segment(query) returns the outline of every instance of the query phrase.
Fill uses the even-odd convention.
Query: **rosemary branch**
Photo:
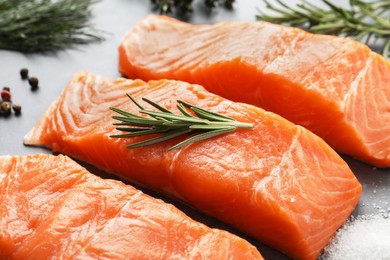
[[[141,147],[158,143],[186,134],[194,133],[196,134],[169,148],[168,151],[182,147],[189,144],[233,131],[239,128],[252,129],[254,125],[244,122],[239,122],[229,117],[200,108],[180,100],[177,101],[177,107],[182,114],[175,114],[169,110],[148,99],[144,98],[142,100],[157,109],[158,111],[147,110],[143,107],[129,95],[127,95],[132,102],[139,108],[139,112],[150,117],[141,116],[112,107],[110,109],[118,114],[111,118],[120,121],[115,124],[117,130],[125,132],[124,134],[111,135],[110,137],[117,138],[127,138],[155,134],[161,134],[159,135],[127,146],[127,148],[134,148]],[[191,115],[190,111],[194,112]]]
[[[280,0],[276,0],[272,3],[268,0],[262,0],[266,5],[267,9],[277,13],[274,15],[268,15],[260,11],[256,18],[260,20],[302,28],[313,33],[322,34],[327,34],[350,37],[366,44],[374,50],[379,46],[382,56],[389,58],[390,56],[390,0],[371,1],[353,0],[349,0],[349,8],[341,7],[327,0],[322,0],[324,7],[322,8],[315,5],[306,0],[300,0],[302,2],[293,7]]]
[[[192,4],[193,4],[193,0],[150,0],[151,2],[155,7],[161,14],[166,14],[171,13],[175,10],[182,14],[188,13],[193,11]],[[233,9],[233,4],[235,0],[204,0],[204,4],[207,8],[212,9],[216,7],[221,1],[225,7],[229,9]]]
[[[81,44],[87,44],[103,40],[103,36],[99,36],[101,32],[93,28],[88,22],[91,15],[90,6],[99,0],[10,0],[0,0],[0,49],[4,49],[20,51],[25,53],[54,51],[62,49],[74,47]]]

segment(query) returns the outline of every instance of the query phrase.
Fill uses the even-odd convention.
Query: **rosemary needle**
[[[48,52],[60,50],[94,42],[98,42],[103,40],[101,32],[95,29],[89,24],[89,20],[92,16],[90,6],[99,0],[0,0],[0,49],[5,49],[18,51],[27,53],[38,52]]]
[[[114,123],[117,130],[124,132],[123,134],[111,135],[112,138],[129,138],[139,136],[144,136],[154,134],[161,134],[159,135],[130,145],[126,148],[134,148],[146,146],[158,143],[184,135],[192,133],[194,135],[171,147],[168,150],[176,149],[192,143],[196,142],[233,131],[239,128],[252,129],[254,125],[244,122],[239,122],[229,117],[200,108],[180,100],[177,101],[177,107],[182,114],[176,114],[154,102],[145,98],[141,99],[155,108],[160,111],[154,111],[146,109],[142,106],[129,95],[127,95],[132,102],[139,108],[139,113],[143,114],[150,117],[141,116],[112,107],[110,109],[118,114],[111,117],[119,122]]]
[[[379,47],[383,56],[389,58],[390,54],[389,50],[390,46],[390,0],[384,0],[373,1],[349,0],[350,8],[345,8],[337,5],[327,0],[322,0],[324,8],[319,7],[305,0],[293,7],[280,0],[274,0],[273,3],[269,0],[261,0],[266,4],[266,8],[277,14],[271,16],[261,12],[256,16],[257,19],[280,24],[284,24],[304,29],[313,33],[324,34],[328,34],[340,36],[346,36],[362,42],[368,45],[374,50]]]

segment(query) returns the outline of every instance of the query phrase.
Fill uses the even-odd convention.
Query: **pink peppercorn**
[[[1,92],[1,97],[3,101],[11,101],[11,98],[12,96],[9,90],[5,89],[4,88]]]

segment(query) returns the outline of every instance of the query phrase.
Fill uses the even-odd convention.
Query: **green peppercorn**
[[[25,80],[26,79],[28,79],[28,69],[26,68],[22,68],[20,71],[21,78]]]
[[[39,82],[37,78],[35,77],[30,77],[28,80],[29,83],[31,87],[31,91],[32,89],[33,91],[38,89],[38,84]]]

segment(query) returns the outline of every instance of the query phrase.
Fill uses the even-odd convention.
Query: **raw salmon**
[[[25,144],[51,147],[54,152],[61,152],[90,163],[108,172],[176,198],[239,229],[293,257],[303,259],[315,259],[356,206],[361,193],[361,186],[345,162],[321,139],[309,131],[288,121],[277,115],[254,106],[230,101],[207,91],[199,85],[192,85],[184,82],[165,80],[145,82],[138,80],[117,79],[113,81],[87,72],[81,72],[75,75],[58,99],[53,103],[25,138]],[[178,138],[150,146],[127,150],[126,145],[143,140],[145,136],[126,139],[111,138],[110,135],[122,133],[115,129],[112,111],[108,107],[115,107],[138,114],[138,108],[126,97],[127,92],[138,102],[145,97],[175,112],[179,112],[175,105],[178,99],[208,110],[228,116],[242,122],[251,122],[254,126],[253,130],[243,129],[202,141],[168,152],[167,149],[182,139]],[[147,108],[154,109],[147,104],[142,104]]]
[[[243,239],[225,231],[208,227],[191,219],[172,205],[151,197],[129,185],[113,180],[104,180],[90,173],[68,157],[61,155],[57,156],[39,154],[27,156],[0,156],[0,259],[7,259],[206,259],[263,259],[255,247]]]
[[[299,29],[262,22],[224,22],[211,25],[192,25],[162,16],[149,15],[138,23],[123,39],[119,48],[119,71],[128,77],[146,80],[167,78],[181,80],[202,85],[210,91],[229,99],[255,105],[276,113],[293,122],[309,129],[321,137],[338,152],[346,154],[379,167],[390,167],[390,62],[360,43],[346,38],[311,34]]]

